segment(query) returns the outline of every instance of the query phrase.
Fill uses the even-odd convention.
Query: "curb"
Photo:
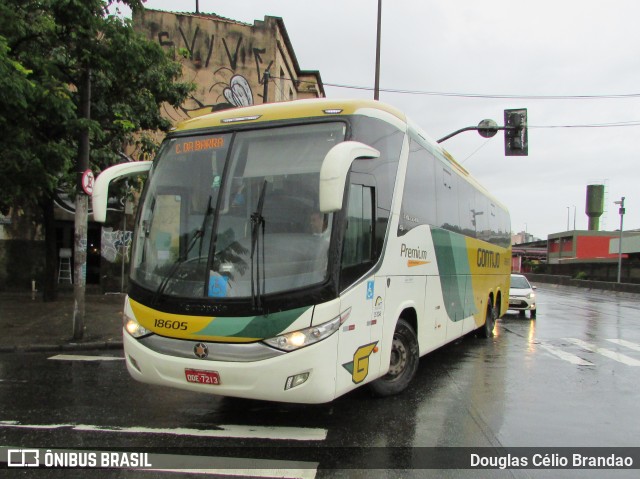
[[[69,351],[98,350],[108,350],[123,349],[123,341],[93,341],[95,342],[59,344],[53,344],[49,345],[45,344],[41,344],[6,346],[0,346],[0,353],[9,353],[44,352]]]

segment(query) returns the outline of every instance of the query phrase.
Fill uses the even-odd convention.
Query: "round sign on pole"
[[[490,138],[496,135],[498,131],[498,127],[497,123],[493,120],[489,119],[486,119],[481,121],[478,125],[478,129],[477,130],[480,135],[485,138]]]
[[[82,187],[84,191],[87,195],[91,196],[93,191],[94,177],[93,172],[88,169],[83,173],[82,178]]]

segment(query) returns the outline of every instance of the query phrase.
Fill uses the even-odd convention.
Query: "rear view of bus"
[[[415,373],[418,356],[465,333],[464,320],[474,329],[494,318],[499,290],[508,291],[508,284],[492,270],[495,281],[477,281],[493,293],[491,308],[487,308],[488,293],[482,290],[480,303],[465,311],[465,318],[441,318],[446,331],[449,321],[461,327],[434,340],[424,339],[428,322],[445,312],[430,308],[445,301],[440,283],[430,286],[438,297],[427,302],[426,277],[440,278],[434,244],[428,225],[416,229],[409,245],[410,234],[398,233],[403,184],[410,129],[402,114],[377,102],[313,100],[258,106],[211,114],[185,122],[167,137],[154,161],[139,170],[150,169],[139,207],[131,259],[130,286],[124,312],[124,346],[128,371],[138,381],[219,395],[301,403],[325,403],[359,386],[376,380],[374,388],[379,394],[393,394],[405,388]],[[413,266],[398,266],[398,258],[412,254],[420,255]],[[412,275],[421,278],[411,285],[406,279]],[[483,250],[503,252],[494,245]],[[98,176],[96,191],[103,189]]]

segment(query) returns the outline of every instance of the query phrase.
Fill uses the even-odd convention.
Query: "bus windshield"
[[[166,140],[155,161],[142,203],[132,258],[132,280],[155,293],[190,298],[249,298],[255,296],[255,289],[265,294],[282,292],[322,282],[327,276],[329,241],[331,237],[332,215],[321,214],[318,204],[319,172],[327,151],[345,138],[345,123],[331,122],[227,133],[172,137]]]

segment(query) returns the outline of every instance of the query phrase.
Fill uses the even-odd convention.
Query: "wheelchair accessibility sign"
[[[367,286],[366,299],[368,300],[372,300],[374,296],[374,282],[375,281],[371,280],[367,282]]]

